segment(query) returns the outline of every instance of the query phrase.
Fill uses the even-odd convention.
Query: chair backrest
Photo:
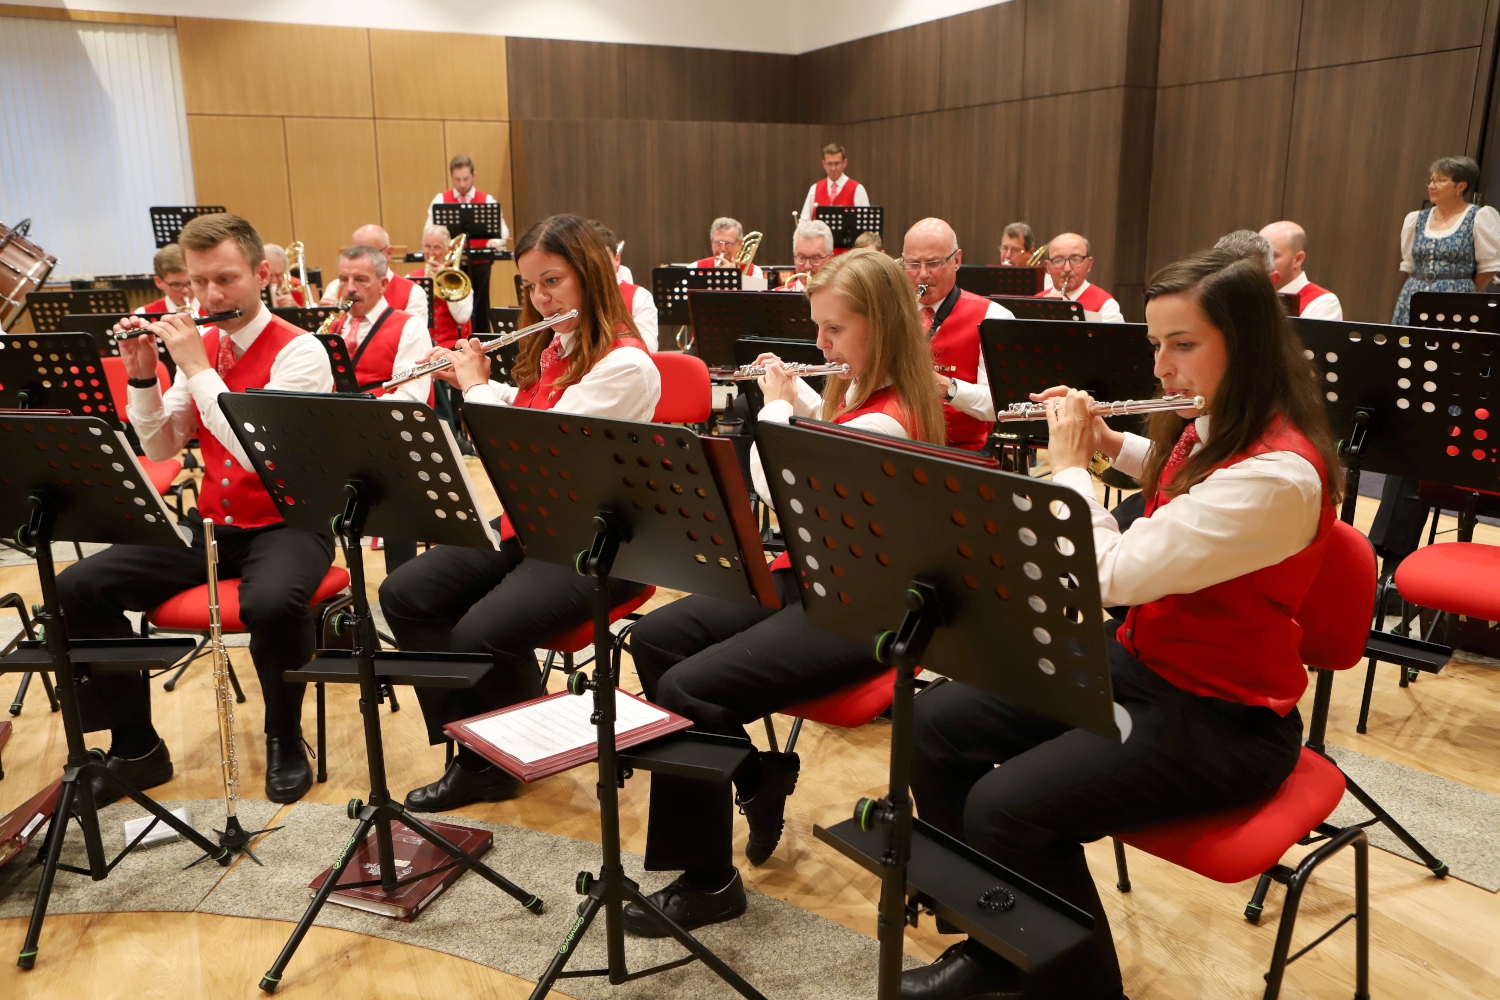
[[[122,423],[128,423],[127,409],[128,395],[128,375],[122,358],[117,356],[106,356],[101,358],[115,409]],[[164,363],[159,360],[157,367],[157,376],[163,391],[171,385],[171,377]]]
[[[712,415],[712,392],[709,372],[705,363],[698,357],[681,353],[666,352],[650,354],[661,376],[661,395],[652,418],[654,422],[669,423],[703,423]]]
[[[1376,563],[1374,551],[1368,539],[1347,523],[1336,521],[1332,526],[1325,548],[1323,562],[1295,617],[1304,631],[1299,651],[1305,664],[1327,670],[1342,670],[1354,666],[1363,657],[1374,609],[1376,581]]]

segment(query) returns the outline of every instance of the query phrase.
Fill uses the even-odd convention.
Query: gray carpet
[[[181,870],[202,853],[184,840],[133,850],[105,880],[97,883],[86,876],[59,871],[49,905],[49,913],[74,913],[124,911],[190,911],[196,908],[224,875],[224,868],[207,861],[187,871]],[[42,867],[30,863],[41,843],[37,838],[23,855],[0,869],[0,918],[30,916]],[[125,801],[106,806],[99,815],[107,862],[114,859],[124,845],[123,822],[146,813],[136,803]],[[194,827],[214,841],[213,827],[222,828],[223,800],[162,801],[169,810],[188,806]],[[280,807],[265,800],[240,801],[237,811],[244,829],[261,829]],[[87,864],[80,826],[70,822],[62,862],[86,868]]]
[[[485,881],[467,873],[414,922],[405,923],[336,906],[325,906],[317,923],[450,953],[534,981],[546,967],[575,915],[574,879],[580,870],[597,871],[601,859],[598,845],[555,835],[461,818],[450,821],[487,828],[495,833],[495,846],[484,859],[493,869],[547,901],[546,913],[535,917]],[[870,997],[875,992],[876,941],[794,906],[751,891],[747,915],[735,921],[700,930],[699,938],[767,996],[838,1000]],[[307,883],[335,857],[354,828],[339,805],[301,803],[287,817],[287,828],[266,840],[260,855],[268,867],[237,866],[198,908],[204,912],[295,921],[308,902]],[[615,988],[600,979],[571,980],[561,984],[567,994],[584,999],[689,996],[702,1000],[739,996],[697,963]],[[627,939],[627,957],[634,970],[684,955],[676,943]],[[598,968],[605,963],[602,915],[578,948],[573,968]],[[649,892],[668,882],[670,873],[643,873],[640,856],[625,855],[626,872]],[[295,960],[287,977],[299,976]]]
[[[1449,780],[1340,747],[1328,746],[1328,751],[1344,771],[1432,853],[1450,866],[1452,876],[1492,892],[1500,892],[1500,797]],[[1416,857],[1382,824],[1366,828],[1373,846],[1415,861]],[[1346,825],[1366,820],[1370,814],[1348,793],[1330,820],[1336,824]]]

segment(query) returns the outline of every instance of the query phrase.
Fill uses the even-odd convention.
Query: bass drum
[[[41,287],[58,260],[25,238],[31,222],[28,218],[12,229],[0,221],[0,330],[9,330],[24,308],[27,293]]]

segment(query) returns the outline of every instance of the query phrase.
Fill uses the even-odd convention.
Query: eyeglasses
[[[172,291],[181,292],[191,289],[191,282],[164,282],[165,286]]]
[[[814,255],[793,254],[793,259],[795,264],[820,264],[827,261],[832,254]]]
[[[1066,257],[1058,256],[1049,258],[1048,261],[1052,266],[1060,268],[1066,265],[1070,265],[1076,268],[1091,257],[1077,254]]]
[[[711,247],[718,249],[727,249],[741,243],[743,239],[734,239],[732,240],[711,240]]]
[[[907,273],[916,274],[925,269],[930,272],[934,272],[944,266],[958,253],[960,248],[956,248],[942,259],[923,261],[903,261],[903,266]]]

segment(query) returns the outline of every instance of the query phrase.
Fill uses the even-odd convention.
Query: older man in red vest
[[[329,357],[315,338],[273,316],[259,297],[271,278],[260,236],[246,220],[224,213],[191,219],[179,237],[196,297],[211,314],[238,309],[243,315],[200,331],[187,316],[176,314],[151,324],[131,316],[116,326],[117,334],[145,328],[155,335],[120,339],[120,351],[129,379],[127,413],[148,458],[160,461],[177,454],[191,438],[198,438],[205,472],[196,509],[186,518],[194,543],[179,549],[117,544],[68,568],[57,578],[61,603],[72,638],[123,638],[133,633],[125,612],[144,612],[207,580],[202,519],[215,520],[222,578],[238,577],[240,617],[250,630],[250,651],[265,702],[266,795],[272,802],[296,801],[311,787],[312,777],[302,739],[301,709],[305,685],[284,682],[282,673],[305,665],[316,647],[309,605],[333,559],[332,537],[286,526],[219,406],[219,394],[256,388],[327,393],[333,386]],[[101,671],[82,687],[85,730],[111,728],[113,741],[104,765],[141,790],[170,780],[174,768],[166,745],[152,725],[149,690],[140,675]],[[178,368],[170,389],[158,384],[156,338],[163,340]],[[117,793],[97,780],[92,787],[96,805],[112,801]]]
[[[985,446],[994,420],[995,411],[979,337],[979,324],[987,319],[1015,318],[1009,310],[982,296],[960,290],[956,282],[963,255],[952,226],[940,219],[928,218],[917,222],[905,235],[902,260],[907,276],[918,293],[919,314],[931,345],[935,365],[953,370],[933,374],[942,395],[948,446],[977,450]]]
[[[474,307],[474,293],[472,287],[469,294],[461,299],[451,300],[434,297],[430,339],[439,346],[451,349],[459,339],[466,339],[472,336],[472,318]],[[423,230],[422,245],[424,266],[410,273],[407,278],[432,277],[441,269],[452,239],[446,226],[429,225]]]
[[[1052,287],[1040,293],[1037,297],[1066,298],[1078,302],[1084,312],[1085,320],[1092,322],[1125,323],[1123,313],[1112,295],[1089,281],[1093,260],[1090,241],[1075,233],[1063,233],[1053,238],[1048,245],[1047,267]]]
[[[389,267],[395,252],[386,229],[376,224],[367,224],[355,230],[351,238],[351,245],[366,247],[382,255],[386,260],[390,278],[384,294],[391,308],[419,317],[425,327],[428,320],[428,306],[426,293],[420,286],[395,273]],[[324,306],[335,306],[345,298],[340,293],[340,282],[336,279],[326,286],[320,304]]]
[[[391,308],[385,295],[392,277],[384,257],[371,249],[356,245],[345,249],[338,258],[339,280],[345,301],[350,303],[349,311],[332,329],[343,336],[355,366],[355,377],[361,391],[380,396],[389,394],[416,402],[429,403],[432,379],[425,377],[391,389],[381,388],[395,373],[422,364],[431,352],[432,340],[424,321],[404,311]]]

